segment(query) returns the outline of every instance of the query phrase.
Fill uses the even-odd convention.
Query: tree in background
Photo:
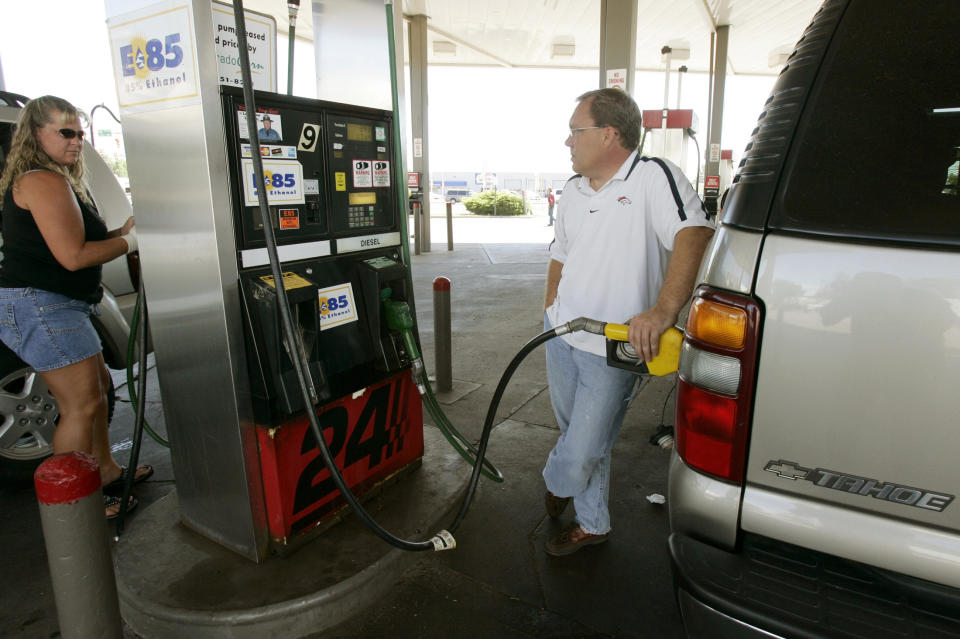
[[[524,215],[524,209],[522,197],[511,193],[500,191],[485,191],[467,198],[462,201],[467,210],[476,215],[490,215],[505,216]]]

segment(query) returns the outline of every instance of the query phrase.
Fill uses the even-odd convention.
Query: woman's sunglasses
[[[69,140],[78,137],[82,140],[85,135],[85,131],[81,130],[76,130],[69,128],[60,128],[57,132],[64,138]]]

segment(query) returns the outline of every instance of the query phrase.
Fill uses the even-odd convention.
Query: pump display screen
[[[369,204],[376,204],[377,199],[375,192],[351,192],[348,197],[350,206]]]
[[[347,140],[354,141],[368,142],[373,140],[373,133],[372,126],[353,123],[347,123]]]

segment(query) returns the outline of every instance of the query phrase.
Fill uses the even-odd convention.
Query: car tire
[[[52,439],[59,417],[59,410],[57,402],[38,373],[20,359],[4,345],[0,343],[0,479],[5,483],[25,483],[31,480],[34,472],[41,462],[53,453]],[[115,390],[112,380],[107,394],[108,404],[108,423],[112,418],[115,406]]]

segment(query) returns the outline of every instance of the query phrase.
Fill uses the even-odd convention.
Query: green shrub
[[[522,197],[503,191],[485,191],[463,199],[463,203],[468,211],[474,214],[481,215],[513,216],[524,214]]]

